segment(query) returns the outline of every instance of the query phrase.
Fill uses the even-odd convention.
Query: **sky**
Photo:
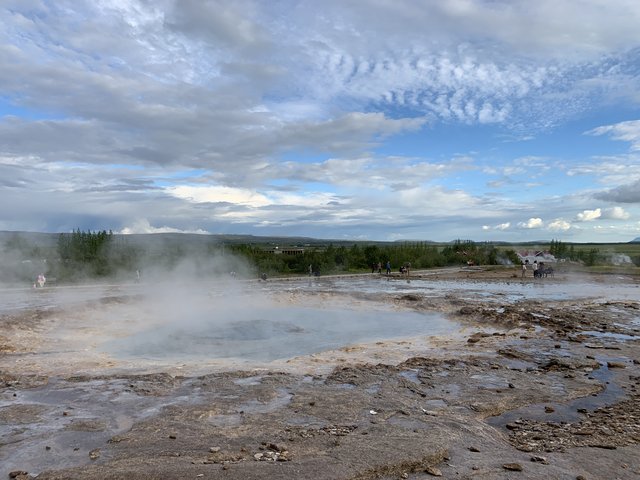
[[[322,0],[1,0],[0,15],[0,230],[52,232],[111,230],[115,233],[183,232],[387,241],[424,240],[626,242],[640,236],[640,4],[637,0]]]

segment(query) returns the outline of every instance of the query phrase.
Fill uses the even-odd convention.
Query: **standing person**
[[[538,264],[536,259],[533,263],[533,274],[534,278],[537,278],[538,276]]]
[[[524,261],[522,264],[522,277],[523,279],[526,275],[526,271],[527,269],[526,264]]]
[[[405,272],[404,272],[407,278],[409,277],[410,273],[411,264],[410,262],[406,262],[404,266],[405,268]]]
[[[377,267],[377,271],[380,275],[381,274],[382,268],[382,263],[380,262],[378,262]]]
[[[391,271],[391,264],[389,260],[386,263],[386,274],[389,275],[390,275]]]

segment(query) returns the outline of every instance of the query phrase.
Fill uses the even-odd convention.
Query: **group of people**
[[[404,276],[409,276],[411,266],[410,262],[405,262],[401,267],[400,265],[399,272]],[[371,273],[376,273],[382,274],[382,263],[378,262],[371,265]],[[390,275],[392,270],[391,263],[388,259],[385,265],[386,275]]]
[[[534,278],[541,278],[549,274],[549,270],[554,271],[551,269],[547,269],[543,261],[538,263],[536,259],[532,265],[533,274]],[[523,279],[526,276],[527,268],[529,264],[529,260],[525,260],[522,264],[522,275]]]

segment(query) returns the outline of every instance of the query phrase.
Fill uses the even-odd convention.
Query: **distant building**
[[[293,246],[289,247],[281,247],[278,246],[274,247],[265,249],[265,251],[275,254],[294,255],[300,255],[304,253],[305,249],[302,247],[297,247]]]

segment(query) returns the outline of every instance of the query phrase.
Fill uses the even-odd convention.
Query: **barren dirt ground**
[[[343,288],[351,279],[342,277],[338,286],[331,279],[270,281],[268,293],[277,305],[354,306],[363,311],[388,308],[398,312],[438,313],[454,325],[449,333],[434,335],[427,329],[417,335],[344,345],[339,348],[245,366],[187,360],[173,364],[146,358],[124,359],[95,348],[107,331],[114,338],[124,338],[137,326],[135,314],[143,295],[102,294],[99,298],[71,304],[27,306],[0,312],[0,478],[77,479],[375,479],[426,479],[436,476],[454,479],[640,479],[640,283],[637,276],[608,274],[590,278],[564,273],[544,279],[521,278],[515,269],[446,269],[412,273],[410,288],[390,288],[406,279],[386,278],[352,277],[367,288]],[[290,288],[297,282],[309,282],[305,288]]]

